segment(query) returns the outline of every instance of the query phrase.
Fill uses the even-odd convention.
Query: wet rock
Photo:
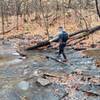
[[[18,83],[17,87],[18,85],[18,89],[19,87],[20,89],[25,91],[29,89],[30,85],[29,86],[29,82],[24,81],[20,81],[22,82]]]
[[[48,80],[43,78],[38,78],[37,80],[37,84],[38,83],[43,86],[46,86],[51,84],[52,83]]]

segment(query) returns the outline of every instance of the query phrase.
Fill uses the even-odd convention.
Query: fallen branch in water
[[[49,57],[51,56],[46,56],[47,59],[51,59],[62,64],[66,64],[64,62],[57,59],[58,58]]]

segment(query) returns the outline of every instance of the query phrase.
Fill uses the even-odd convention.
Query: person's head
[[[61,26],[59,28],[58,26],[58,31],[61,32],[65,29]]]

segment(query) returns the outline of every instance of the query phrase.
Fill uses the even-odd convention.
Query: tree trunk
[[[95,0],[96,7],[97,13],[100,19],[100,13],[99,9],[98,0]]]
[[[45,40],[45,41],[38,43],[35,45],[26,49],[27,50],[32,50],[37,49],[41,47],[46,46],[50,44],[49,40]]]
[[[48,36],[48,40],[49,40],[49,36],[48,25],[48,7],[47,10],[46,17],[44,14],[44,10],[42,5],[42,1],[40,0],[40,10],[42,14],[44,22],[45,28],[46,28],[46,32]]]
[[[71,37],[77,35],[81,33],[88,32],[86,35],[93,33],[96,31],[100,30],[100,25],[95,27],[94,27],[90,29],[84,29],[73,33],[68,36]]]
[[[4,8],[2,2],[1,5],[1,14],[2,26],[2,33],[4,36]]]

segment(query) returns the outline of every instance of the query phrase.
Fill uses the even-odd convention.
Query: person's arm
[[[59,34],[59,42],[61,45],[62,41],[61,34]]]

